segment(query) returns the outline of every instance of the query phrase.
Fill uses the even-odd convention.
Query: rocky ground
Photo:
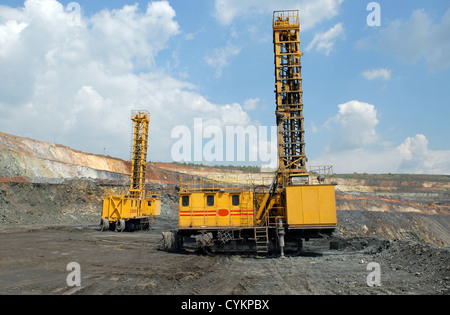
[[[299,256],[289,256],[285,259],[274,257],[261,258],[251,255],[220,255],[214,256],[158,251],[161,241],[160,232],[167,227],[156,225],[151,231],[130,233],[100,232],[90,227],[24,227],[18,228],[4,227],[0,230],[2,258],[0,262],[0,294],[101,294],[204,295],[239,295],[358,294],[382,295],[389,294],[449,294],[450,254],[448,249],[436,248],[426,244],[403,240],[383,240],[376,237],[366,237],[332,240],[340,242],[340,250],[328,250],[328,240],[314,241],[305,244],[305,252]],[[80,287],[69,287],[66,282],[69,272],[66,268],[71,261],[80,264]],[[372,281],[370,263],[379,263],[379,286],[369,286],[367,278]]]
[[[333,238],[306,242],[304,254],[280,259],[272,256],[261,260],[252,255],[224,255],[210,256],[182,253],[169,253],[157,250],[161,244],[161,232],[176,228],[178,198],[173,185],[149,184],[149,188],[162,192],[162,216],[156,219],[152,231],[129,233],[99,232],[97,226],[100,217],[103,192],[109,188],[127,184],[123,182],[87,180],[69,180],[58,183],[33,183],[19,180],[7,181],[0,182],[0,251],[2,255],[0,262],[0,294],[183,294],[191,295],[240,294],[258,295],[277,294],[449,294],[450,252],[448,247],[449,219],[443,208],[437,213],[390,211],[338,210],[339,227]],[[352,198],[363,197],[352,202],[342,191],[337,198],[338,209],[363,202],[367,208],[369,201],[372,206],[382,207],[385,201],[371,200],[368,193],[351,194]],[[78,262],[82,269],[82,287],[72,288],[65,283],[68,274],[66,267],[69,262]],[[368,287],[367,278],[373,269],[367,269],[372,262],[380,265],[380,286]],[[330,250],[330,242],[339,243],[339,250]]]

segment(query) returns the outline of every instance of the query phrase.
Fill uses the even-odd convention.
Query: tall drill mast
[[[150,114],[146,111],[141,110],[139,111],[132,111],[131,116],[133,123],[132,135],[133,139],[131,151],[131,160],[132,164],[131,175],[131,183],[127,191],[113,189],[105,192],[105,197],[103,201],[103,208],[101,224],[101,230],[107,230],[112,229],[118,231],[144,229],[150,228],[154,216],[159,216],[161,208],[161,194],[145,190],[145,179],[147,160],[148,138],[149,130]]]
[[[304,130],[301,66],[300,57],[301,57],[299,33],[300,29],[299,14],[299,10],[290,10],[288,11],[275,11],[273,15],[273,30],[275,55],[276,99],[276,119],[278,130],[278,167],[277,176],[278,184],[284,186],[288,186],[292,184],[292,178],[298,176],[306,175],[306,158],[305,153]]]
[[[131,182],[129,191],[131,198],[142,198],[145,191],[145,175],[147,160],[148,136],[148,131],[150,119],[149,113],[146,111],[132,111],[131,119],[134,123],[133,133],[132,156],[132,163]]]
[[[299,10],[287,10],[285,11],[274,11],[273,18],[273,38],[275,58],[276,120],[278,131],[278,168],[272,184],[267,194],[258,206],[256,221],[258,225],[267,225],[271,209],[278,209],[285,207],[282,200],[276,197],[284,193],[286,188],[299,182],[292,179],[308,180],[308,174],[306,170],[306,163],[304,133],[301,66],[300,57],[301,57],[299,33],[300,29]]]

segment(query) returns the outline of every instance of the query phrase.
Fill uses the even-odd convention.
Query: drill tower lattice
[[[131,198],[142,198],[142,195],[145,190],[145,176],[147,160],[148,136],[150,117],[148,111],[132,111],[131,118],[134,124],[133,133],[132,156],[132,161],[131,182],[129,191]]]
[[[289,11],[275,11],[273,15],[273,29],[275,57],[276,99],[276,121],[278,129],[279,160],[278,161],[278,183],[285,186],[292,184],[292,177],[306,174],[306,163],[304,133],[303,105],[302,96],[301,57],[299,33],[300,29],[299,15],[299,11],[295,10]]]

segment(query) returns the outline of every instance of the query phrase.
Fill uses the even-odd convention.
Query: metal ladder
[[[250,215],[249,216],[247,212],[245,213],[241,213],[240,220],[241,227],[242,226],[251,226],[251,225],[253,222],[253,216]],[[242,195],[241,206],[242,204],[244,208],[243,209],[247,211],[251,210],[248,208],[251,199],[250,192],[244,191],[243,193],[242,191]]]
[[[268,240],[269,242],[268,235],[268,226],[256,226],[254,229],[255,234],[256,252],[259,253],[268,253]]]

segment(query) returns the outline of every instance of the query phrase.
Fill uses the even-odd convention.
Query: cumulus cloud
[[[387,54],[393,54],[401,60],[407,63],[413,64],[422,60],[434,71],[445,69],[450,66],[450,38],[448,35],[450,32],[450,9],[446,11],[440,22],[433,21],[423,9],[413,11],[410,17],[406,20],[397,19],[391,22],[377,33],[359,41],[356,46],[362,49],[375,49]]]
[[[343,36],[344,32],[344,28],[342,23],[338,23],[327,31],[315,35],[311,43],[306,47],[306,51],[310,51],[314,48],[318,51],[328,56],[332,51],[335,43],[337,39]]]
[[[379,121],[377,117],[377,111],[374,105],[354,100],[343,104],[338,105],[338,113],[326,122],[326,125],[337,124],[337,129],[331,145],[332,149],[337,151],[360,148],[372,144],[378,140],[378,136],[375,129]]]
[[[450,174],[450,150],[431,150],[426,135],[418,134],[413,137],[408,137],[399,145],[386,145],[376,131],[376,127],[379,122],[377,115],[377,110],[374,105],[357,101],[351,101],[338,106],[338,113],[324,124],[326,128],[321,128],[319,132],[332,132],[334,136],[331,141],[325,148],[318,158],[311,158],[310,165],[334,165],[335,172],[340,173],[366,172],[371,173],[402,173],[425,174]]]
[[[431,174],[450,174],[450,150],[430,150],[428,146],[429,144],[428,140],[424,134],[418,134],[414,137],[409,137],[400,145],[396,148],[396,152],[403,158],[400,166],[399,167],[399,171],[406,173]]]
[[[123,158],[129,158],[131,123],[129,118],[131,109],[147,109],[151,115],[149,156],[151,160],[170,160],[170,130],[177,125],[193,126],[194,117],[203,117],[205,124],[212,123],[222,126],[230,124],[249,124],[251,120],[240,104],[213,104],[197,92],[197,87],[188,82],[178,80],[159,70],[155,62],[157,55],[167,47],[169,41],[181,32],[175,19],[176,13],[167,1],[149,2],[146,8],[140,8],[138,4],[124,6],[115,10],[103,10],[89,17],[82,16],[78,27],[67,23],[71,13],[56,0],[27,0],[22,8],[0,7],[0,99],[0,125],[3,132],[65,144],[86,152],[102,153],[105,147],[107,154]]]
[[[392,77],[391,76],[392,71],[388,69],[384,68],[380,68],[380,69],[367,70],[363,72],[363,76],[368,80],[373,80],[377,79],[388,80]]]
[[[227,25],[231,24],[235,18],[257,14],[271,13],[271,12],[285,8],[296,9],[300,10],[301,25],[302,29],[309,29],[323,20],[329,19],[337,15],[341,4],[344,0],[282,0],[278,1],[268,0],[215,0],[214,15],[222,24]]]

